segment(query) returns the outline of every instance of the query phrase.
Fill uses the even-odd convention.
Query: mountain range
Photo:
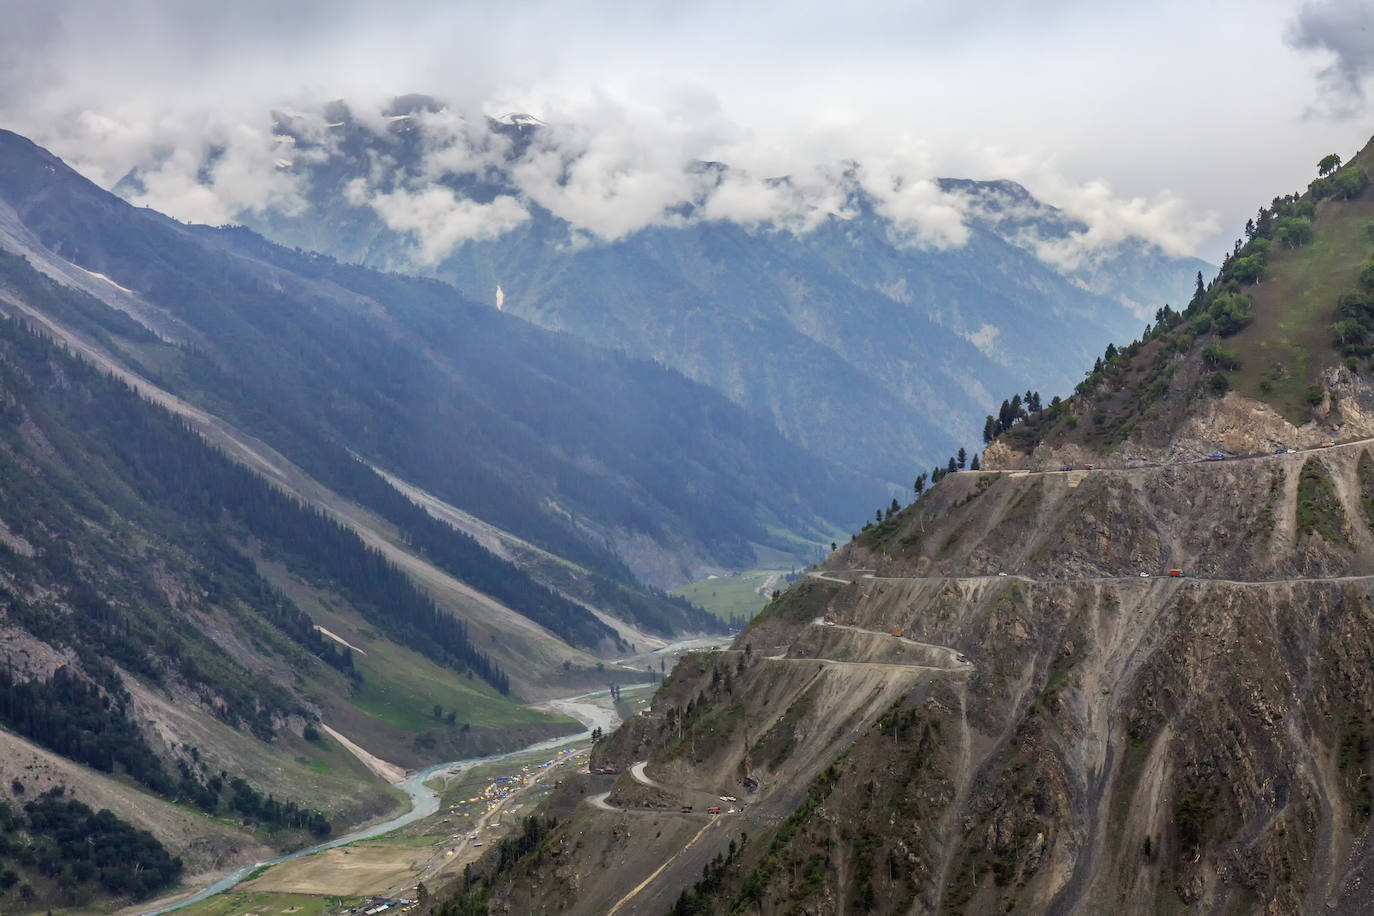
[[[275,203],[244,209],[233,218],[281,244],[328,254],[343,262],[441,279],[476,301],[586,341],[669,366],[756,413],[813,454],[906,489],[915,471],[977,442],[983,416],[1011,391],[1068,391],[1082,378],[1072,371],[1111,341],[1136,334],[1160,306],[1186,300],[1205,262],[1170,255],[1139,237],[1080,251],[1089,228],[1008,181],[943,180],[931,191],[960,212],[961,242],[929,242],[886,211],[858,179],[859,162],[838,166],[821,193],[833,211],[806,210],[804,226],[788,218],[729,219],[712,216],[711,195],[728,191],[739,174],[724,162],[691,165],[692,193],[640,228],[601,235],[549,210],[523,187],[558,163],[553,190],[575,200],[600,193],[577,185],[582,153],[560,148],[559,134],[534,118],[515,116],[464,125],[455,135],[451,113],[435,98],[407,95],[369,119],[336,102],[315,115],[278,113],[274,131],[280,155],[276,168],[295,190]],[[134,199],[141,198],[149,167],[128,174],[115,190]],[[782,199],[804,196],[788,175],[763,182]],[[207,185],[215,179],[214,153],[201,171]]]
[[[773,601],[729,647],[680,665],[655,696],[650,710],[595,746],[592,767],[629,767],[629,774],[572,787],[540,812],[555,822],[532,851],[485,861],[430,912],[894,913],[1369,913],[1374,753],[1374,403],[1374,200],[1374,141],[1347,163],[1328,155],[1309,187],[1265,203],[1214,278],[1143,333],[1098,355],[1069,399],[1001,415],[981,471],[946,474],[912,504],[868,524],[818,568]]]

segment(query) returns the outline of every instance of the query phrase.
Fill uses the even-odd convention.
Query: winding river
[[[535,708],[563,714],[575,718],[586,727],[582,732],[546,740],[509,752],[433,765],[408,777],[397,786],[410,797],[411,809],[392,819],[365,827],[343,836],[275,858],[247,865],[217,881],[193,896],[162,908],[145,912],[142,916],[157,916],[175,911],[235,887],[256,869],[300,858],[318,852],[386,834],[437,812],[439,805],[439,794],[424,784],[436,774],[448,770],[455,773],[474,766],[522,755],[549,750],[589,738],[593,729],[612,730],[621,722],[613,708],[594,702],[596,698],[606,696],[610,691],[601,690],[538,704]],[[629,688],[649,685],[624,685]]]

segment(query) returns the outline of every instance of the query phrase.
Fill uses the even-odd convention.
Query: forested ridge
[[[66,308],[115,339],[120,358],[154,382],[268,443],[325,484],[336,486],[314,458],[322,441],[344,447],[429,492],[586,569],[634,584],[616,550],[638,558],[643,551],[616,546],[652,539],[654,559],[686,549],[694,564],[745,565],[754,563],[754,542],[788,550],[877,484],[816,458],[728,399],[652,362],[630,359],[476,304],[445,284],[353,268],[273,245],[245,230],[188,227],[115,199],[21,137],[0,131],[0,195],[28,230],[57,256],[132,289],[180,344],[121,328],[115,315],[93,316],[92,299],[67,297]],[[710,623],[646,593],[633,603],[678,631]]]
[[[509,677],[469,641],[464,623],[442,612],[400,572],[346,528],[275,489],[210,446],[170,413],[149,403],[121,383],[101,375],[9,320],[0,332],[6,358],[0,366],[0,382],[11,395],[0,409],[0,420],[18,436],[21,424],[33,424],[52,442],[70,441],[74,451],[100,455],[102,466],[81,477],[116,506],[132,514],[161,509],[160,523],[202,544],[197,553],[211,563],[207,589],[216,587],[217,557],[236,555],[230,536],[255,539],[299,570],[337,587],[367,619],[397,641],[459,671],[471,670],[502,692],[509,691]],[[306,617],[259,580],[255,596],[269,621],[323,655],[326,649]],[[7,524],[21,534],[34,520],[20,517]],[[253,578],[243,559],[229,562],[244,578]],[[80,577],[57,577],[68,584]]]
[[[64,787],[56,787],[15,810],[8,802],[0,801],[0,901],[17,896],[22,903],[32,905],[40,894],[30,881],[22,881],[17,868],[41,886],[50,882],[58,893],[58,901],[72,906],[88,903],[96,887],[108,893],[140,899],[175,884],[184,870],[181,859],[170,854],[154,836],[127,823],[109,810],[96,811],[74,798],[67,798]]]
[[[571,644],[590,648],[617,635],[588,610],[533,580],[526,572],[483,548],[469,536],[440,521],[410,501],[342,445],[310,423],[286,423],[273,413],[253,409],[249,428],[268,441],[276,442],[321,483],[369,508],[396,526],[409,543],[442,569],[533,619]],[[0,280],[32,305],[57,318],[116,352],[129,349],[128,344],[153,345],[157,338],[126,316],[36,273],[23,258],[0,252]],[[711,629],[714,620],[688,603],[636,584],[630,571],[607,556],[600,557],[573,550],[569,553],[589,563],[585,589],[598,606],[656,632],[672,633],[684,627]],[[183,370],[199,390],[215,393],[215,409],[228,417],[242,416],[241,408],[264,400],[269,396],[247,392],[207,354],[184,347],[175,354]],[[140,366],[151,379],[168,382],[154,366]]]

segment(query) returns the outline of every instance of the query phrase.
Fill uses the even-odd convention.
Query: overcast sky
[[[32,137],[105,186],[156,154],[184,148],[188,166],[208,139],[268,137],[268,110],[343,98],[365,108],[407,91],[433,94],[467,110],[529,112],[555,125],[575,125],[587,145],[641,147],[628,161],[609,156],[608,174],[664,158],[713,158],[768,176],[854,159],[906,182],[934,176],[1016,179],[1048,202],[1214,262],[1261,202],[1307,185],[1322,154],[1352,154],[1374,134],[1374,2],[1081,2],[1075,0],[947,2],[748,3],[741,0],[463,3],[452,0],[234,0],[0,0],[0,124]],[[156,204],[185,219],[212,218],[218,211],[190,186],[168,182]]]

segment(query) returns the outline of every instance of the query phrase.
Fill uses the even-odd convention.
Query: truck
[[[902,633],[901,628],[893,628],[891,631],[891,635],[895,637],[901,637]]]
[[[721,813],[721,808],[718,806],[712,806],[708,808],[708,814],[717,815]]]
[[[681,808],[681,813],[688,814],[692,813],[693,809],[693,805],[683,805]]]
[[[1181,569],[1170,569],[1167,574],[1171,577],[1180,578],[1185,577],[1185,572]]]

